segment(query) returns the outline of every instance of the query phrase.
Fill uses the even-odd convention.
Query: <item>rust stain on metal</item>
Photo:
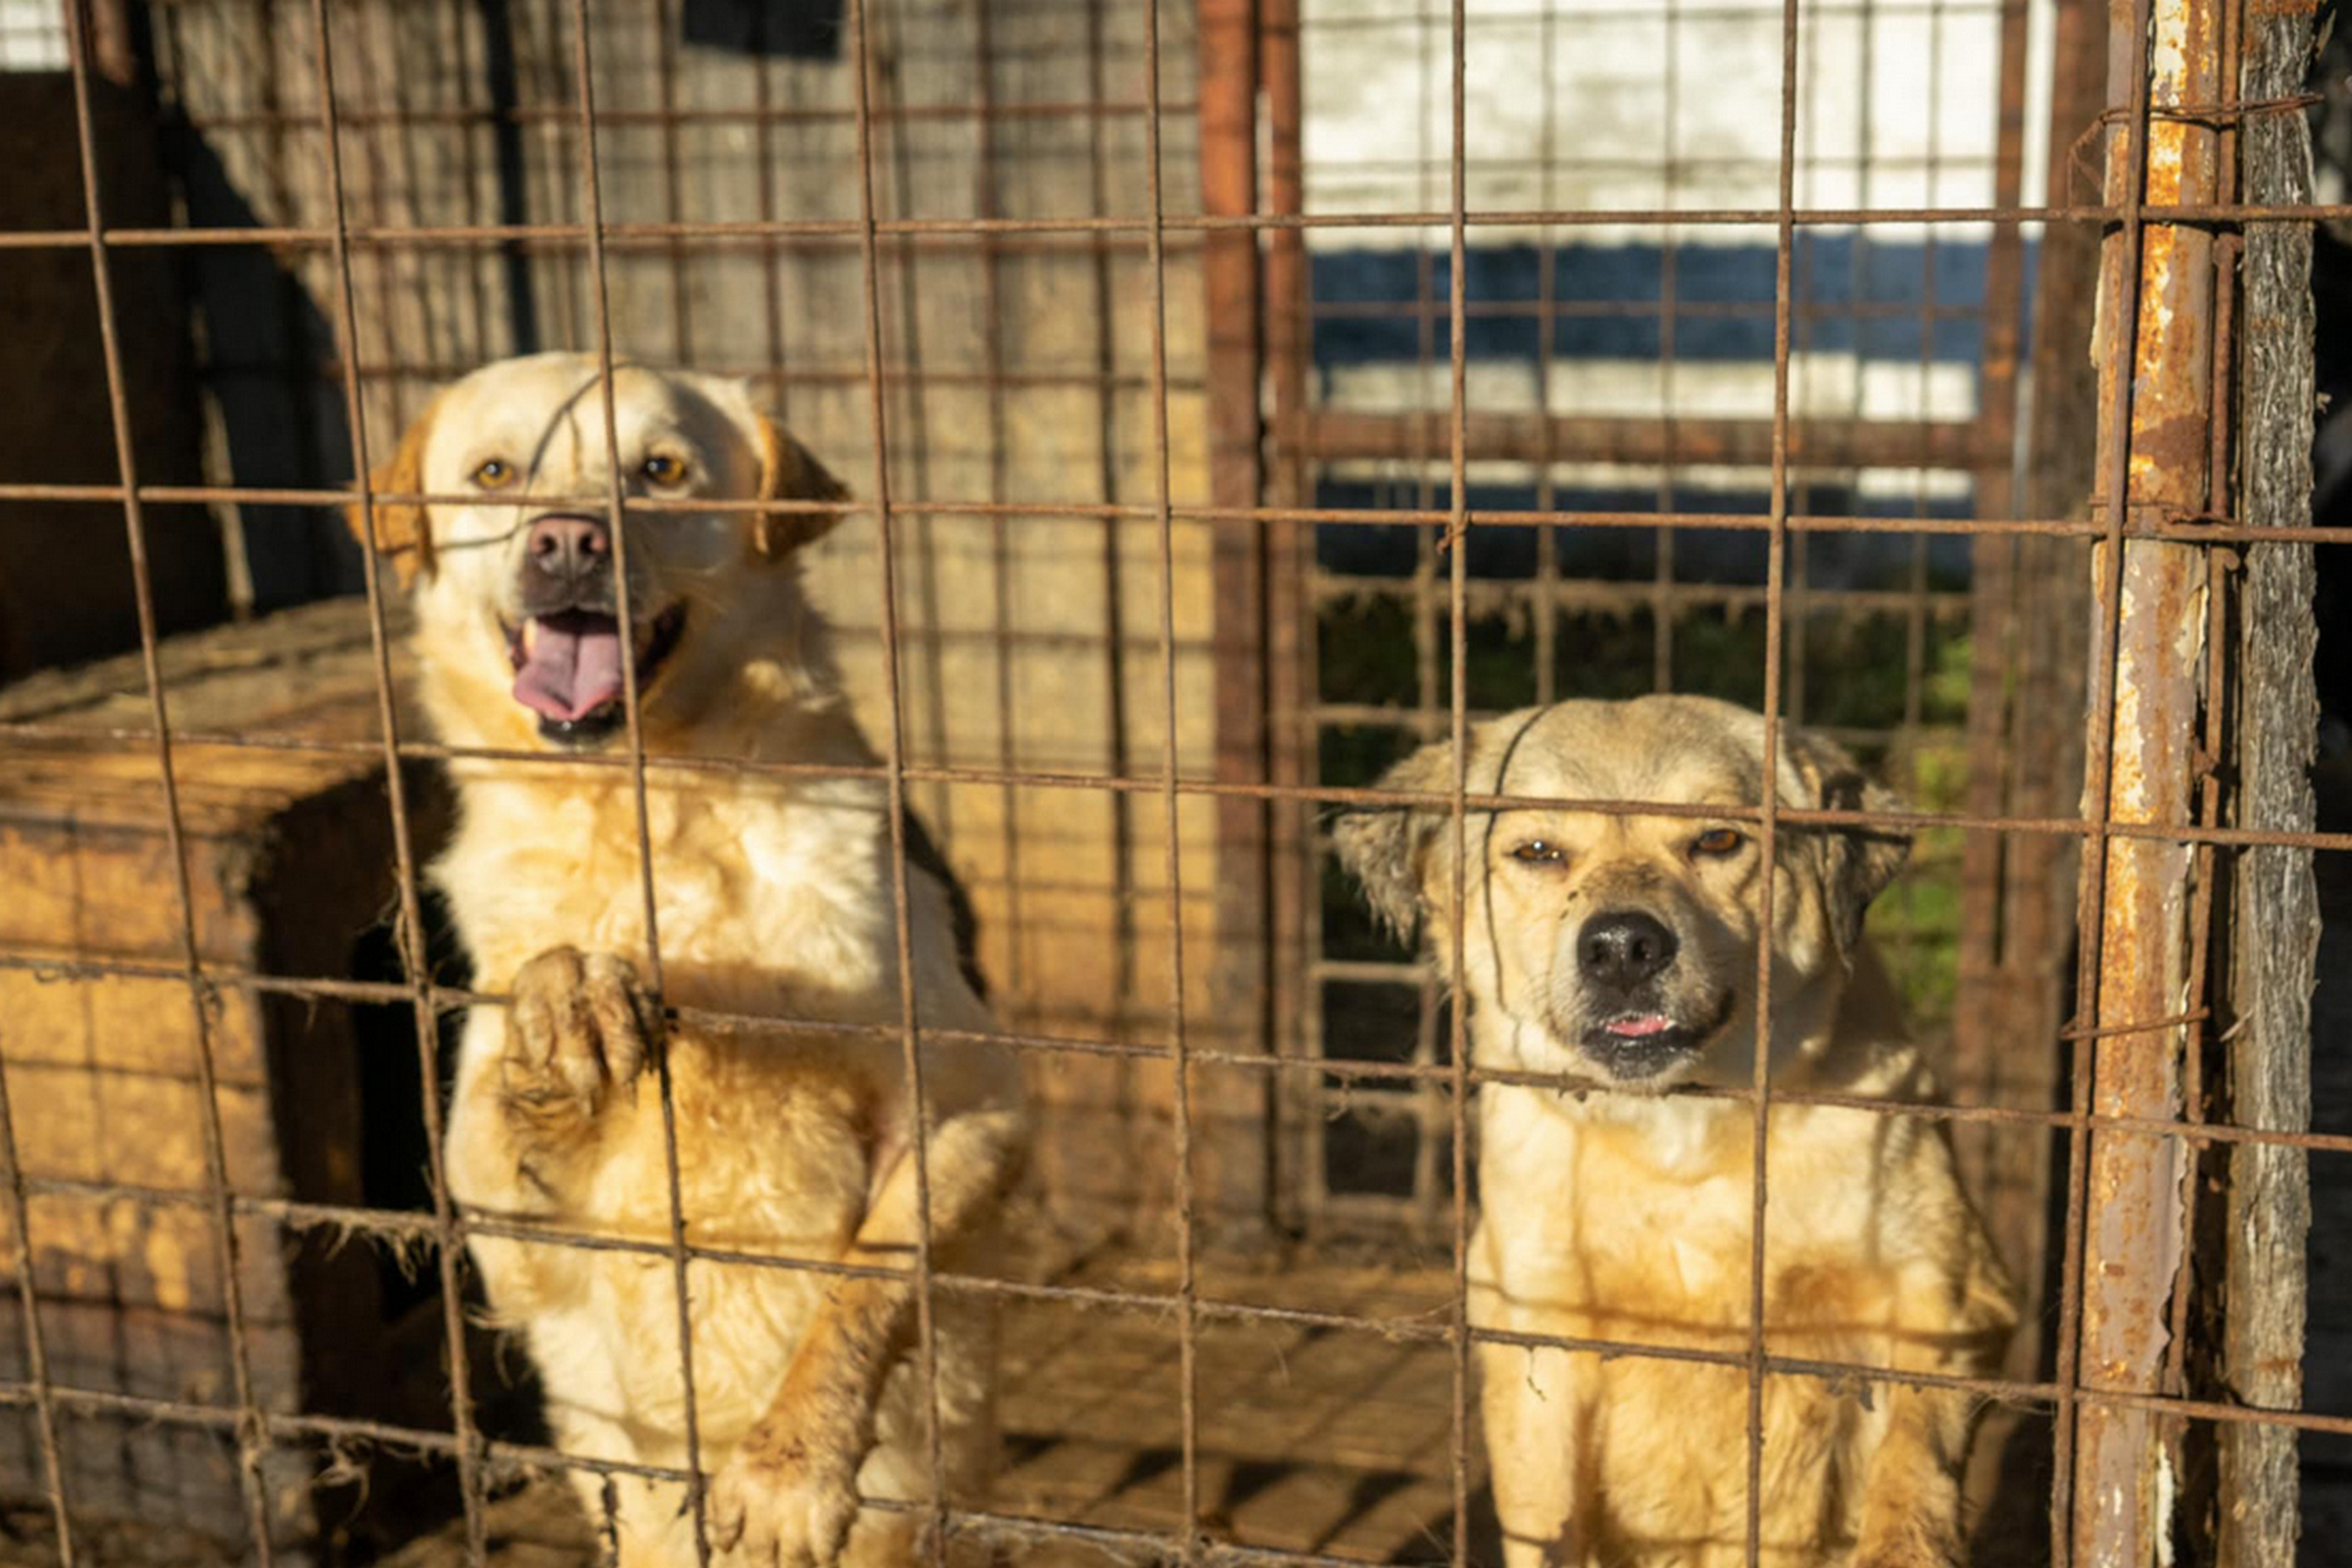
[[[2207,616],[2205,552],[2195,544],[2121,537],[2126,508],[2206,509],[2212,439],[2213,235],[2199,228],[2132,221],[2109,242],[2099,312],[2104,332],[2130,331],[2129,358],[2111,338],[2099,356],[2101,471],[2124,470],[2124,496],[2111,496],[2116,536],[2094,552],[2095,580],[2116,585],[2099,629],[2093,675],[2112,670],[2108,711],[2093,714],[2093,744],[2107,744],[2084,808],[2108,825],[2191,821],[2196,802],[2195,743]],[[2167,1362],[2173,1295],[2180,1282],[2187,1156],[2179,1140],[2095,1133],[2088,1144],[2076,1380],[2084,1390],[2156,1394]],[[2161,115],[2165,107],[2218,100],[2221,0],[2142,0],[2113,7],[2111,101],[2129,97],[2154,113],[2110,135],[2109,199],[2132,202],[2128,145],[2146,147],[2141,200],[2152,205],[2212,200],[2217,193],[2218,136],[2207,126]],[[2099,928],[2084,934],[2097,960],[2087,990],[2092,1021],[2181,1014],[2193,990],[2188,972],[2191,851],[2184,842],[2110,837],[2097,855]],[[2079,1410],[2071,1531],[2075,1562],[2136,1568],[2171,1558],[2179,1424],[2145,1410],[2101,1406]],[[2182,1115],[2183,1032],[2101,1038],[2088,1054],[2093,1113],[2174,1123]],[[2146,39],[2144,98],[2137,75]]]

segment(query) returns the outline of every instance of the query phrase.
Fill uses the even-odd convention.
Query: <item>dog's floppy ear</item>
[[[374,549],[392,560],[401,588],[406,589],[420,575],[430,576],[435,561],[426,508],[417,503],[372,500]],[[419,414],[404,434],[392,457],[372,469],[368,486],[370,497],[422,493],[424,489],[423,455],[439,405],[437,399]],[[347,524],[364,551],[369,544],[368,516],[357,500],[346,508]]]
[[[847,502],[852,492],[770,416],[755,411],[751,416],[761,466],[760,498],[808,502]],[[817,540],[839,523],[842,514],[838,511],[792,510],[759,515],[754,544],[761,556],[779,560]]]
[[[1409,938],[1418,924],[1425,877],[1432,854],[1442,852],[1448,812],[1440,808],[1399,803],[1350,808],[1336,818],[1331,829],[1341,863],[1357,878],[1372,911],[1399,937]],[[1423,794],[1441,793],[1452,787],[1452,752],[1449,742],[1427,745],[1389,770],[1375,784],[1377,790]]]
[[[1805,831],[1818,842],[1825,902],[1839,952],[1850,954],[1859,941],[1868,906],[1901,870],[1913,841],[1908,828],[1875,824],[1864,826],[1830,825]],[[1901,810],[1901,803],[1888,791],[1865,777],[1848,754],[1833,742],[1805,732],[1790,732],[1785,741],[1789,760],[1808,789],[1815,808],[1843,811],[1884,812]]]

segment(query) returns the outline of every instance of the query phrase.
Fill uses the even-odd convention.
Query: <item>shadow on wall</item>
[[[0,258],[0,474],[20,484],[120,485],[116,415],[123,416],[135,475],[145,484],[189,484],[201,477],[188,325],[170,253],[153,248],[116,249],[107,263],[121,384],[110,378],[90,254],[78,245],[12,249]],[[109,500],[12,500],[0,506],[0,681],[46,667],[79,663],[137,646],[139,623],[123,507]],[[0,72],[0,165],[12,172],[0,189],[0,229],[79,231],[87,220],[73,82],[64,72]],[[157,628],[167,634],[218,621],[226,608],[220,538],[203,508],[149,504],[140,516]],[[171,220],[169,195],[156,171],[156,127],[139,95],[95,77],[90,84],[90,132],[106,222],[122,226],[159,226]]]
[[[841,59],[844,43],[845,0],[685,0],[680,19],[684,42],[759,57],[824,62]]]
[[[352,476],[351,438],[339,385],[320,370],[335,359],[335,332],[300,280],[263,245],[195,247],[186,264],[189,300],[203,326],[207,355],[203,372],[220,410],[226,451],[226,482],[241,488],[313,489],[344,485]],[[360,551],[330,508],[244,503],[240,510],[255,611],[262,612],[366,589]],[[200,132],[176,120],[165,127],[191,227],[257,228],[262,220]]]
[[[203,323],[206,357],[200,370],[220,411],[228,483],[243,488],[337,488],[353,479],[353,444],[341,379],[334,369],[337,334],[318,298],[267,246],[193,247],[188,253],[184,285],[191,309]],[[241,512],[253,608],[258,613],[365,590],[363,555],[333,508],[247,504]],[[497,222],[525,223],[525,154],[517,65],[507,0],[478,0],[486,42],[482,71],[496,189]],[[220,153],[196,127],[174,114],[166,120],[164,142],[191,227],[251,229],[267,226],[254,195],[238,187]],[[506,324],[513,353],[538,350],[537,308],[529,262],[518,244],[501,247]],[[273,176],[282,183],[263,206],[297,221],[305,212],[280,162]]]

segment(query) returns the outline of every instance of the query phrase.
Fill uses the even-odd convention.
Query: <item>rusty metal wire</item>
[[[2352,1135],[2281,1131],[2220,1123],[2188,1124],[2158,1119],[2008,1106],[1906,1102],[1887,1113],[1926,1120],[2007,1124],[2068,1130],[2104,1129],[2176,1139],[2193,1146],[2250,1144],[2352,1153]],[[1194,1047],[1189,1057],[1195,1063],[1268,1073],[1324,1074],[1372,1082],[1451,1082],[1452,1068],[1443,1064],[1300,1058]],[[408,1000],[412,990],[404,985],[270,976],[208,964],[201,979],[208,989],[356,1003],[396,1003]],[[968,1030],[925,1025],[923,1036],[944,1041],[999,1045],[1020,1053],[1171,1061],[1172,1048],[1112,1039]],[[29,972],[49,980],[179,978],[183,971],[165,965],[116,959],[78,960],[57,956],[0,953],[0,969]],[[678,1021],[723,1028],[756,1026],[770,1031],[898,1037],[898,1025],[847,1023],[672,1005],[667,1012]],[[2070,1042],[2153,1033],[2206,1021],[2211,1014],[2197,1010],[2141,1021],[2066,1029],[2057,1038]],[[1467,1081],[1528,1085],[1573,1095],[1590,1089],[1582,1081],[1551,1074],[1470,1065]],[[1867,1108],[1887,1105],[1884,1101],[1823,1091],[1778,1089],[1772,1098],[1784,1104]],[[435,986],[427,989],[436,1008],[506,1004],[509,999],[497,994]],[[1676,1091],[1690,1098],[1747,1102],[1754,1096],[1746,1086],[1693,1086]],[[29,1191],[82,1191],[86,1185],[28,1176]],[[378,1215],[378,1228],[400,1230],[409,1222],[395,1210],[353,1210]],[[549,1229],[544,1237],[555,1241],[569,1233]]]
[[[232,503],[343,507],[357,499],[354,491],[276,487],[85,484],[0,482],[0,503],[45,501],[121,505],[127,497],[145,503]],[[2088,519],[1915,517],[1826,513],[1786,518],[1789,533],[2054,537],[2097,540],[2105,535],[2104,523]],[[2134,504],[2126,536],[2220,545],[2257,542],[2352,543],[2352,526],[2268,527],[2178,509]],[[1233,508],[1187,503],[1173,510],[1180,520],[1263,522],[1271,527],[1348,525],[1363,527],[1448,523],[1456,514],[1446,508]],[[1151,507],[1111,503],[942,501],[895,502],[893,510],[905,515],[1064,517],[1152,520]],[[1657,513],[1468,509],[1467,521],[1491,529],[1570,526],[1623,530],[1653,530],[1663,525]],[[710,514],[824,512],[858,515],[872,512],[871,503],[750,502],[714,498],[697,502],[696,511]],[[1737,532],[1770,532],[1769,518],[1750,513],[1676,512],[1670,525]],[[372,499],[407,504],[481,504],[483,498],[385,491]],[[623,511],[659,514],[676,512],[675,503],[628,496]]]
[[[602,499],[612,541],[617,619],[622,626],[634,626],[628,566],[628,532],[615,405],[615,363],[598,129],[595,115],[595,79],[588,0],[572,0],[573,65],[580,129],[581,190],[587,215],[599,404],[608,490]],[[686,1492],[697,1562],[708,1568],[711,1558],[696,1380],[685,1211],[681,1183],[672,1065],[666,1050],[653,1053],[662,1127],[674,1312],[678,1329],[683,1429],[687,1458]],[[659,997],[663,980],[640,696],[634,659],[621,659],[626,756],[635,824],[635,856],[644,936],[645,978]],[[331,121],[336,106],[327,98],[324,111]],[[880,501],[886,539],[888,508]]]
[[[867,0],[849,0],[854,101],[861,113],[857,129],[860,230],[862,324],[868,374],[868,412],[873,439],[884,692],[889,715],[884,731],[889,854],[902,1051],[911,1117],[908,1153],[916,1175],[917,1242],[914,1256],[916,1330],[914,1349],[924,1389],[923,1418],[933,1530],[930,1543],[934,1568],[947,1568],[949,1514],[941,1426],[934,1321],[935,1292],[928,1134],[909,908],[909,867],[906,839],[903,687],[900,666],[899,607],[880,317],[879,235],[869,97],[874,49]]]
[[[1175,1137],[1174,1200],[1178,1236],[1177,1325],[1179,1355],[1180,1451],[1183,1526],[1177,1549],[1188,1568],[1200,1558],[1202,1547],[1199,1440],[1200,1416],[1198,1280],[1199,1213],[1195,1183],[1195,1129],[1185,998],[1185,951],[1180,821],[1174,505],[1168,398],[1166,207],[1161,131],[1161,14],[1159,0],[1146,0],[1144,9],[1145,152],[1150,279],[1149,313],[1152,380],[1152,408],[1150,445],[1156,531],[1162,742],[1161,767],[1169,975],[1168,1032]]]
[[[1779,192],[1782,208],[1775,262],[1773,431],[1768,539],[1761,809],[1758,820],[1758,853],[1764,866],[1777,865],[1785,604],[1789,500],[1789,440],[1798,74],[1798,0],[1785,0],[1782,32]],[[1752,1143],[1743,1550],[1748,1568],[1758,1568],[1762,1547],[1767,1271],[1766,1241],[1770,1088],[1769,1073],[1778,876],[1765,876],[1758,885],[1755,1025],[1751,1072]]]
[[[1098,120],[1136,119],[1149,113],[1143,104],[1116,101],[974,103],[869,104],[866,109],[769,104],[743,108],[706,107],[667,103],[652,110],[607,106],[597,112],[597,123],[607,126],[649,125],[667,130],[690,124],[742,124],[835,123],[854,127],[860,119],[871,124],[933,121],[974,121],[981,128],[994,122],[1054,119]],[[490,122],[566,126],[578,121],[576,108],[519,104],[504,111],[474,108],[372,110],[339,106],[333,118],[341,127],[477,125]],[[186,118],[193,130],[285,129],[325,126],[326,118],[295,109],[267,113],[196,112]],[[1163,116],[1180,117],[1196,113],[1197,105],[1176,100],[1162,107]],[[657,81],[673,74],[666,60],[657,74]],[[667,26],[656,38],[666,49]]]
[[[236,1405],[235,1432],[240,1486],[256,1557],[262,1568],[274,1562],[273,1519],[261,1466],[270,1439],[267,1417],[256,1396],[220,1102],[210,997],[201,980],[196,912],[178,796],[172,770],[170,728],[142,511],[135,492],[138,469],[112,287],[90,92],[91,19],[81,0],[69,7],[69,60],[74,89],[77,149],[87,222],[84,240],[90,261],[118,470],[125,490],[122,504],[156,760],[162,777],[166,834],[194,1035],[201,1134]],[[40,1411],[45,1462],[58,1482],[53,1388]],[[73,1556],[68,1505],[62,1487],[53,1490],[61,1557]],[[28,1233],[19,1232],[20,1266],[29,1281],[33,1254]],[[28,1324],[28,1348],[38,1332]]]
[[[406,787],[399,759],[400,735],[383,588],[378,574],[368,573],[365,587],[395,864],[401,941],[416,1048],[428,1151],[426,1164],[434,1223],[434,1259],[442,1299],[444,1344],[451,1370],[450,1391],[469,1568],[480,1568],[487,1551],[480,1433],[476,1424],[461,1277],[464,1232],[448,1188],[443,1147],[443,1100],[438,1057],[438,1029]],[[376,503],[368,494],[371,473],[364,400],[356,374],[359,347],[357,292],[348,246],[338,240],[335,249],[337,334],[346,348],[343,395],[353,436],[359,516],[368,546],[376,537]],[[326,178],[338,229],[345,220],[342,152],[337,118],[332,35],[326,0],[314,0],[315,63],[321,102],[327,106],[323,146]]]
[[[2122,220],[2123,207],[2085,203],[2039,206],[1808,207],[1788,214],[1792,227],[1848,227],[1877,224],[2076,223],[2102,227]],[[1778,208],[1479,209],[1463,215],[1465,228],[1597,227],[1776,227],[1784,216]],[[672,240],[760,241],[805,236],[854,244],[861,230],[852,220],[615,221],[600,230],[609,249],[667,249]],[[1149,236],[1148,221],[1124,218],[877,219],[877,236],[1000,241],[1005,236]],[[1218,216],[1169,214],[1162,224],[1168,235],[1331,229],[1432,229],[1451,226],[1450,209],[1412,212]],[[585,249],[592,233],[583,223],[424,224],[396,227],[354,227],[345,242],[364,248],[511,244],[517,241],[565,241]],[[334,242],[333,229],[284,225],[244,228],[109,228],[107,242],[126,249],[226,246],[326,249]],[[2174,202],[2142,204],[2146,221],[2185,225],[2339,221],[2352,217],[2352,203],[2237,204]],[[0,250],[77,250],[89,244],[81,230],[25,229],[0,232]]]
[[[1451,1568],[1468,1568],[1470,1555],[1471,1440],[1473,1347],[1470,1318],[1469,1109],[1468,986],[1469,745],[1468,499],[1467,176],[1467,0],[1451,0],[1449,22],[1450,210],[1448,231],[1448,521],[1437,547],[1448,554],[1450,769],[1447,830],[1451,840],[1450,936],[1444,959],[1454,1004],[1447,1011],[1451,1177],[1450,1248],[1453,1305],[1450,1409],[1452,1514]]]
[[[2082,858],[2077,940],[2082,953],[2077,996],[2077,1015],[2095,1019],[2099,1001],[2109,878],[2108,836],[2114,821],[2113,779],[2120,650],[2123,642],[2124,533],[2130,493],[2130,416],[2135,392],[2133,369],[2148,216],[2144,208],[2149,138],[2147,71],[2129,71],[2129,111],[2122,167],[2122,238],[2113,272],[2120,319],[2132,327],[2112,332],[2116,412],[2100,425],[2110,444],[2104,481],[2104,537],[2098,604],[2103,627],[2092,668],[2091,725],[2084,799],[2096,803],[2095,826]],[[2069,1138],[2063,1228],[2057,1363],[2060,1404],[2055,1416],[2050,1513],[2050,1560],[2055,1568],[2073,1563],[2076,1547],[2077,1451],[2081,1402],[2082,1320],[2087,1288],[2085,1220],[2091,1139],[2079,1135]],[[2092,1103],[2095,1044],[2074,1041],[2069,1079],[2075,1109],[2087,1114]],[[2151,0],[2134,0],[2132,37],[2146,40],[2150,30]]]

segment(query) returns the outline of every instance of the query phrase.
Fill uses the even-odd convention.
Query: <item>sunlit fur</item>
[[[831,514],[694,511],[698,497],[843,500],[843,489],[756,411],[739,382],[628,368],[615,374],[612,397],[627,489],[647,495],[642,459],[657,449],[687,465],[679,514],[630,517],[625,543],[637,634],[667,607],[687,607],[678,645],[641,693],[647,814],[663,999],[674,1007],[887,1026],[861,1033],[674,1024],[667,1032],[681,1203],[689,1240],[700,1247],[909,1270],[918,1226],[885,787],[877,778],[780,778],[663,765],[680,755],[867,766],[874,760],[841,694],[822,626],[804,599],[794,552],[835,520]],[[517,999],[468,1015],[445,1149],[451,1189],[468,1212],[667,1243],[671,1195],[652,1041],[633,1038],[623,961],[650,977],[635,801],[627,768],[482,759],[453,761],[461,807],[455,838],[433,867],[483,989]],[[703,1468],[718,1474],[709,1508],[721,1562],[832,1561],[906,1562],[920,1513],[857,1510],[854,1493],[926,1502],[931,1494],[909,1290],[898,1283],[699,1260],[690,1265],[693,1369]],[[442,740],[460,746],[560,754],[514,696],[508,642],[524,520],[548,509],[602,513],[608,486],[603,393],[592,359],[550,354],[489,366],[442,394],[372,481],[375,491],[467,494],[485,457],[522,466],[524,477],[468,505],[377,508],[373,535],[412,582],[423,702]],[[559,1444],[574,1454],[679,1468],[688,1462],[675,1276],[668,1257],[476,1234],[471,1247],[497,1319],[519,1330],[541,1372]],[[1023,1130],[1015,1065],[999,1049],[926,1039],[923,1062],[931,1217],[942,1266],[985,1268]],[[977,1298],[941,1293],[936,1341],[942,1443],[956,1497],[972,1498],[991,1465],[993,1328]],[[909,873],[914,996],[924,1025],[986,1031],[991,1015],[959,972],[944,886],[918,869]],[[680,1486],[619,1481],[619,1557],[632,1568],[697,1560]],[[601,1509],[600,1478],[581,1476],[582,1498]]]
[[[1740,1564],[1746,1552],[1754,1149],[1752,1104],[1676,1090],[1749,1085],[1757,1043],[1760,948],[1769,948],[1771,1001],[1762,1032],[1772,1085],[1906,1102],[1935,1092],[1861,924],[1866,905],[1897,871],[1907,844],[1899,832],[1779,825],[1769,873],[1760,845],[1766,730],[1758,714],[1711,700],[1661,696],[1623,703],[1574,702],[1509,714],[1473,729],[1465,783],[1469,794],[1687,808],[1671,815],[1562,807],[1464,813],[1461,862],[1447,807],[1352,811],[1335,824],[1338,849],[1385,918],[1421,929],[1436,971],[1451,973],[1457,906],[1472,1059],[1479,1068],[1543,1075],[1541,1084],[1484,1083],[1477,1096],[1481,1219],[1473,1243],[1471,1319],[1483,1331],[1703,1350],[1733,1365],[1486,1342],[1479,1347],[1488,1449],[1510,1566]],[[1769,1116],[1763,1302],[1768,1354],[1942,1374],[1991,1374],[2015,1318],[2008,1284],[1957,1178],[1942,1123],[1868,1109],[1775,1104]],[[1974,1408],[1965,1393],[1775,1373],[1763,1382],[1760,1545],[1767,1564],[1946,1568],[1960,1560],[1959,1478]],[[1578,965],[1578,935],[1596,912],[1629,908],[1656,918],[1681,945],[1656,986],[1654,1013],[1691,1030],[1690,1048],[1648,1076],[1622,1082],[1592,1041],[1613,1007]],[[1894,805],[1834,746],[1790,728],[1780,735],[1776,800],[1786,808],[1886,809]],[[1451,748],[1439,744],[1395,767],[1381,787],[1445,797],[1457,787]]]

